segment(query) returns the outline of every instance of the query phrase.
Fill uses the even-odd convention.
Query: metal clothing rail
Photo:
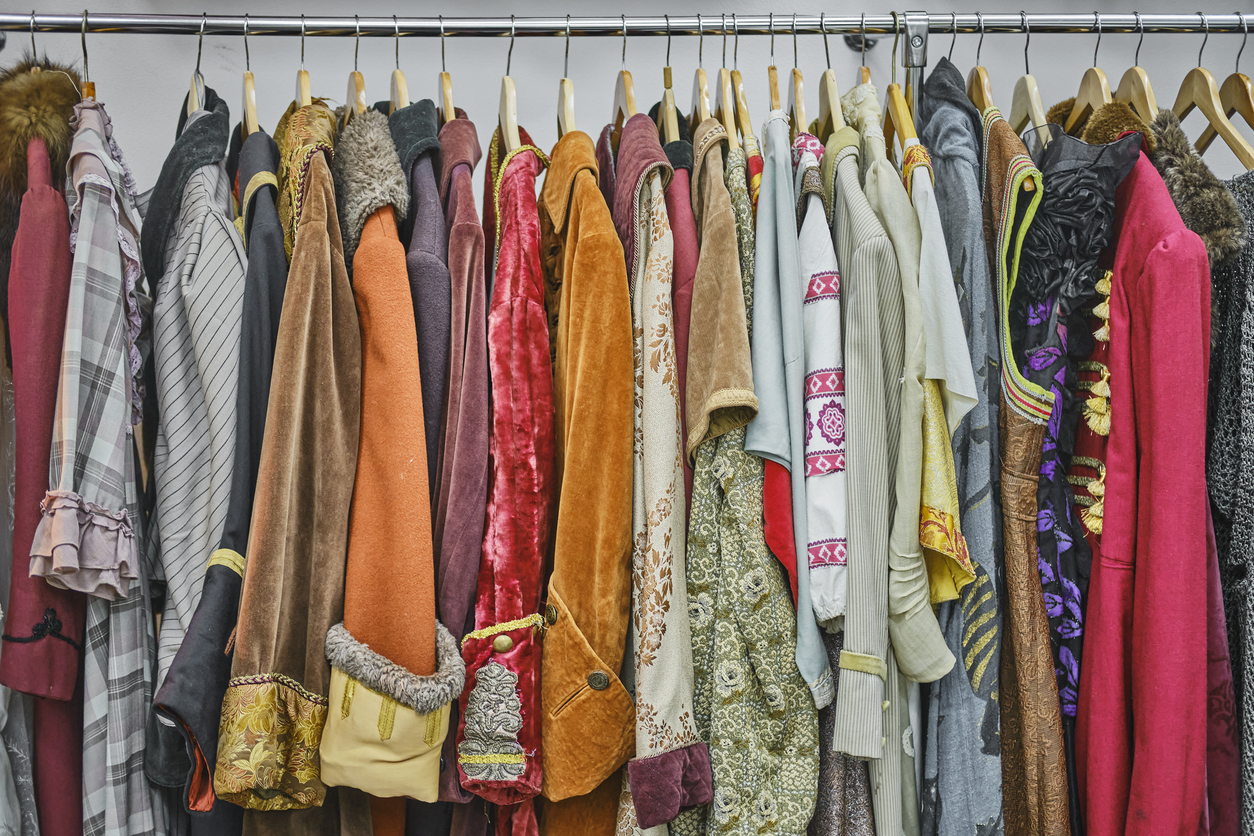
[[[84,12],[67,14],[0,13],[0,31],[67,32],[227,36],[248,35],[320,36],[519,37],[548,36],[666,36],[669,22],[664,16],[576,16],[566,17],[411,17],[279,16],[201,15],[119,14]],[[678,15],[669,17],[670,35],[733,35],[733,22],[740,35],[779,35],[860,34],[891,34],[905,27],[907,16],[918,21],[920,32],[1005,34],[1012,33],[1082,33],[1242,33],[1254,15],[1199,13],[1169,14],[1106,13],[962,13],[903,12],[898,14],[768,15]]]

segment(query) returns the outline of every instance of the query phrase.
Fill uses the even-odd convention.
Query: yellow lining
[[[851,652],[846,650],[841,651],[839,667],[846,670],[853,670],[875,675],[886,680],[887,670],[886,662],[878,656]]]

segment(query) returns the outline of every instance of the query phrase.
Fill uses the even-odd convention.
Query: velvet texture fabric
[[[1206,245],[1180,219],[1167,188],[1144,153],[1116,192],[1115,248],[1110,309],[1110,436],[1107,454],[1103,532],[1091,579],[1077,721],[1077,754],[1084,815],[1089,834],[1128,832],[1150,834],[1231,832],[1236,810],[1230,760],[1210,741],[1212,716],[1231,735],[1231,678],[1223,676],[1224,654],[1218,644],[1222,611],[1211,576],[1217,562],[1205,484],[1205,436],[1210,325],[1210,287]],[[1172,641],[1164,643],[1154,625],[1170,624]],[[1214,820],[1208,810],[1222,811]]]
[[[9,309],[21,312],[9,322],[8,335],[11,344],[16,443],[15,448],[12,572],[0,663],[0,682],[8,687],[44,698],[34,702],[34,776],[41,831],[48,836],[71,836],[82,831],[82,810],[78,792],[66,794],[62,788],[79,786],[82,774],[82,685],[80,676],[86,597],[81,593],[55,587],[28,573],[32,540],[41,517],[40,502],[48,486],[48,471],[71,271],[68,212],[62,190],[54,184],[44,139],[33,137],[27,147],[27,189],[21,200],[21,214],[12,248],[10,280],[7,285]]]
[[[553,400],[535,183],[547,160],[530,144],[504,155],[498,130],[489,149],[490,194],[497,202],[492,214],[499,236],[496,273],[488,322],[488,341],[492,388],[492,478],[475,607],[475,631],[463,637],[462,653],[467,669],[466,687],[461,694],[456,766],[463,787],[498,805],[502,821],[518,816],[519,824],[512,832],[535,832],[531,799],[540,791],[542,772],[539,610],[544,563],[551,541],[556,493]]]
[[[322,804],[326,790],[319,779],[317,748],[326,711],[329,668],[323,652],[327,630],[342,617],[347,528],[360,433],[361,397],[361,334],[344,261],[332,179],[323,148],[333,141],[320,104],[300,109],[292,117],[282,151],[309,164],[299,188],[301,212],[295,220],[296,238],[280,324],[248,552],[250,558],[242,594],[231,679],[223,705],[214,789],[219,797],[254,810],[295,810]],[[325,808],[300,816],[247,815],[245,833],[276,833],[296,823],[315,828],[330,812]],[[259,745],[267,758],[258,768],[248,758]]]
[[[546,807],[541,831],[548,834],[612,831],[621,780],[615,773],[634,751],[634,705],[618,676],[624,662],[630,601],[633,413],[632,330],[625,257],[608,205],[597,188],[599,169],[590,137],[574,131],[559,141],[541,199],[541,218],[545,244],[545,296],[552,328],[560,499],[554,540],[553,569],[548,585],[543,685],[545,768],[543,793],[551,801],[571,801]]]

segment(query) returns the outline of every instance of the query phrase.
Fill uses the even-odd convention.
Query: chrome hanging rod
[[[668,31],[667,20],[661,16],[569,17],[545,17],[444,17],[442,23],[438,17],[351,17],[305,16],[304,35],[317,36],[441,37],[560,36],[622,36],[624,31],[633,36],[664,36]],[[272,35],[301,36],[301,16],[248,16],[220,15],[164,15],[93,13],[89,11],[67,14],[0,13],[0,30],[45,32],[214,35],[243,36],[246,27],[249,37]],[[1034,34],[1061,33],[1090,34],[1096,31],[1094,13],[1016,13],[926,14],[929,33],[1023,34],[1026,26]],[[1102,33],[1193,33],[1208,30],[1211,34],[1244,31],[1239,14],[1138,14],[1130,13],[1098,14]],[[859,15],[774,15],[775,34],[892,34],[895,26],[892,14]],[[740,34],[768,35],[772,28],[768,15],[735,15]],[[696,16],[670,16],[670,35],[697,35],[701,24]],[[702,28],[707,35],[724,35],[724,26],[707,16]],[[733,34],[729,15],[726,34]],[[904,15],[897,18],[904,25]]]

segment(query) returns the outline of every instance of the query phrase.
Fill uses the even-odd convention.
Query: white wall
[[[196,58],[196,36],[88,34],[91,78],[111,115],[118,140],[142,188],[151,187],[174,138],[178,114]],[[744,0],[726,0],[722,6],[703,0],[637,0],[629,4],[587,0],[534,0],[526,5],[497,0],[444,4],[374,0],[282,2],[155,0],[101,0],[93,12],[343,15],[356,13],[365,16],[503,15],[538,16],[643,14],[710,15],[717,24],[720,13],[756,14],[887,13],[894,7],[881,2],[854,9],[805,0],[788,7]],[[556,93],[563,62],[564,39],[527,37],[515,42],[511,74],[517,83],[520,122],[546,151],[556,142]],[[445,47],[457,104],[475,121],[485,146],[494,124],[509,38],[449,38]],[[608,120],[621,47],[618,37],[573,37],[570,44],[570,76],[575,83],[577,126],[594,136]],[[270,131],[291,99],[301,46],[298,37],[252,36],[249,45],[262,126]],[[1096,36],[1039,34],[1032,37],[1030,60],[1046,106],[1074,94],[1084,70],[1091,64]],[[1150,74],[1160,106],[1170,106],[1186,72],[1196,64],[1201,34],[1146,34],[1140,61]],[[304,48],[315,94],[342,101],[353,59],[354,38],[309,37]],[[241,37],[206,36],[200,65],[207,82],[229,102],[233,121],[238,119],[244,52]],[[980,58],[993,78],[995,99],[1008,113],[1015,81],[1023,72],[1023,35],[988,34]],[[642,110],[660,98],[666,38],[636,37],[628,39],[627,60]],[[438,38],[401,38],[400,57],[412,98],[435,97],[441,57]],[[767,114],[766,67],[769,62],[769,37],[741,36],[738,57],[754,122],[760,124]],[[371,102],[388,98],[395,44],[391,38],[362,38],[359,63]],[[697,37],[675,37],[670,53],[680,107],[687,110],[692,75],[697,65]],[[1133,60],[1137,34],[1106,34],[1098,58],[1113,86]],[[822,36],[798,37],[799,66],[809,81],[807,112],[817,111],[817,79],[825,64]],[[1221,82],[1231,72],[1242,35],[1217,32],[1210,37],[1203,62]],[[56,60],[82,65],[78,34],[38,34],[37,46]],[[836,35],[829,36],[832,63],[843,90],[854,83],[859,57]],[[910,5],[934,12],[1016,12],[1028,1],[981,0],[980,5]],[[882,88],[890,81],[891,36],[866,53],[874,82]],[[1204,157],[1220,177],[1230,177],[1244,170],[1219,139]],[[975,61],[978,35],[959,35],[952,59],[965,73]],[[1070,0],[1036,0],[1027,11],[1090,12],[1092,5]],[[11,64],[29,43],[27,34],[11,31],[0,64]],[[706,36],[703,63],[708,71],[721,65],[722,37]],[[780,68],[793,66],[792,36],[776,35],[775,58]],[[1140,0],[1140,12],[1181,12],[1178,1]],[[949,34],[930,37],[929,66],[950,49]],[[1185,121],[1186,132],[1196,140],[1205,122],[1196,112]],[[1203,4],[1203,11],[1231,14],[1233,2]],[[1128,5],[1102,1],[1099,12],[1129,12]],[[1242,70],[1254,76],[1254,47],[1247,48]],[[1254,141],[1254,130],[1237,119],[1239,128]],[[74,12],[60,4],[40,11]],[[732,39],[728,38],[728,61],[732,61]]]

